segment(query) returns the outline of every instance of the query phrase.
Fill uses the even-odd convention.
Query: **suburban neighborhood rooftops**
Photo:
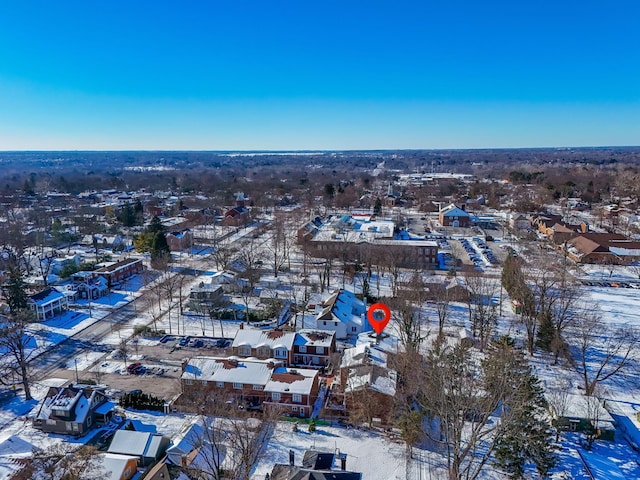
[[[194,357],[189,361],[184,370],[182,375],[182,379],[187,380],[203,380],[217,382],[251,384],[265,385],[271,376],[271,371],[274,366],[279,365],[279,362],[273,359],[265,360],[260,360],[252,358],[246,359],[238,359],[235,357]]]
[[[285,332],[277,330],[268,331],[253,329],[243,329],[238,331],[231,347],[249,346],[255,348],[268,347],[272,349],[279,348],[285,348],[291,350],[296,335],[295,332]]]

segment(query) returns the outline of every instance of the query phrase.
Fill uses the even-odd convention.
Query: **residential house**
[[[141,258],[125,258],[125,259],[103,267],[94,271],[98,274],[104,277],[107,281],[107,283],[110,288],[128,278],[143,271],[143,263]]]
[[[605,407],[602,400],[593,396],[569,394],[564,395],[560,411],[558,411],[558,402],[551,400],[549,403],[554,425],[563,430],[576,431],[583,431],[593,429],[597,429],[598,433],[598,438],[605,440],[613,440],[615,433],[614,419]]]
[[[100,406],[107,403],[108,399],[102,391],[89,386],[78,385],[66,387],[50,387],[44,399],[40,404],[38,411],[33,421],[34,427],[48,433],[70,434],[77,436],[85,435],[95,425],[98,420],[104,420],[105,414],[96,412]]]
[[[282,361],[286,365],[290,365],[294,363],[293,352],[293,344],[297,334],[293,332],[285,332],[281,330],[274,330],[268,331],[253,329],[239,329],[232,344],[232,349],[233,355],[240,357],[254,357],[260,359],[266,359],[273,358],[278,361]]]
[[[166,238],[170,251],[177,252],[189,249],[193,246],[193,232],[189,229],[185,229],[180,231],[172,231],[166,234]]]
[[[269,480],[362,480],[362,474],[358,472],[346,471],[346,465],[347,455],[340,453],[337,454],[330,452],[306,451],[301,466],[295,465],[295,455],[292,449],[290,452],[289,464],[275,464],[269,476]],[[336,456],[340,463],[340,469],[334,468]]]
[[[454,204],[450,204],[439,211],[438,216],[439,221],[442,226],[461,227],[469,227],[471,223],[471,218],[468,212]]]
[[[92,271],[81,271],[71,275],[72,289],[76,291],[77,298],[84,299],[90,299],[94,300],[105,296],[109,294],[109,289],[106,278]]]
[[[226,211],[224,215],[224,224],[228,226],[240,226],[244,225],[248,222],[249,218],[249,210],[245,205],[246,199],[243,193],[236,193],[236,205],[232,208]]]
[[[159,434],[130,430],[122,429],[116,431],[107,451],[114,454],[128,455],[136,458],[139,466],[146,467],[154,463],[163,456],[171,442],[170,438]]]
[[[330,331],[314,329],[302,329],[296,333],[293,345],[293,365],[315,368],[328,366],[331,356],[336,350],[336,336],[334,331]]]
[[[526,216],[521,214],[512,214],[509,219],[509,227],[514,230],[531,230],[531,223],[530,219]]]
[[[35,313],[37,321],[44,321],[61,314],[68,309],[68,301],[67,296],[52,287],[48,287],[38,293],[29,296],[27,301],[29,308]]]
[[[264,388],[265,396],[263,403],[264,406],[278,408],[282,415],[305,417],[310,417],[313,411],[314,405],[319,393],[320,385],[320,378],[317,370],[307,369],[296,369],[281,367],[277,367],[273,371],[269,380]]]
[[[134,456],[109,453],[103,453],[99,455],[101,460],[101,464],[104,474],[101,476],[103,480],[130,480],[137,472],[137,465],[138,459]]]
[[[303,416],[310,416],[320,388],[320,378],[317,370],[285,368],[282,363],[272,359],[265,360],[255,359],[240,359],[236,357],[194,357],[186,363],[181,377],[183,393],[186,398],[202,398],[203,388],[209,391],[211,395],[220,395],[247,408],[260,407],[266,402],[269,406],[282,408],[285,412]]]
[[[332,382],[327,395],[323,411],[323,415],[338,417],[346,415],[356,409],[362,410],[357,416],[363,419],[367,417],[373,420],[386,424],[390,419],[396,390],[397,378],[397,372],[388,366],[389,353],[375,344],[362,343],[344,351],[340,368],[339,380]]]
[[[372,330],[366,316],[367,308],[365,302],[359,299],[351,292],[347,290],[342,289],[334,292],[323,304],[323,308],[316,318],[316,329],[335,332],[336,339],[346,339],[350,336],[356,336],[365,331]]]
[[[203,307],[212,307],[218,305],[224,297],[223,290],[223,286],[218,285],[205,284],[203,281],[199,286],[192,288],[192,289],[189,295],[189,299],[197,303]]]

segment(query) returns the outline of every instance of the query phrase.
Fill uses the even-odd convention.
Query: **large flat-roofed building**
[[[430,269],[438,266],[438,246],[437,242],[426,240],[422,236],[413,235],[408,231],[398,229],[392,220],[384,219],[375,219],[368,215],[342,215],[323,218],[317,217],[306,224],[298,231],[298,240],[309,247],[312,255],[322,258],[338,258],[349,262],[358,261],[368,257],[375,263],[392,257],[395,264],[401,267]]]

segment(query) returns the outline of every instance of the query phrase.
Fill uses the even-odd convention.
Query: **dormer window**
[[[247,357],[251,356],[251,347],[247,345],[243,345],[238,348],[238,355],[242,356]]]
[[[274,354],[275,358],[286,358],[287,356],[287,349],[285,348],[277,348],[274,350]]]

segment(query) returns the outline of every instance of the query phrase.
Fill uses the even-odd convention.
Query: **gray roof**
[[[109,447],[108,452],[148,458],[158,458],[169,443],[170,439],[161,435],[148,432],[142,432],[127,430],[117,430]]]

